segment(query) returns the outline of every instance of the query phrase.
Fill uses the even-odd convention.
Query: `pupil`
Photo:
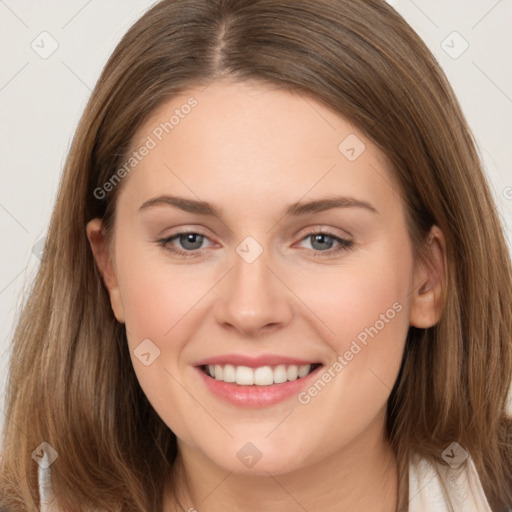
[[[184,248],[192,250],[200,248],[202,244],[202,235],[197,234],[193,233],[189,233],[181,236],[181,240],[179,241],[183,244],[182,245]],[[191,247],[186,244],[192,244],[192,247]]]
[[[327,244],[330,246],[326,248],[330,248],[331,245],[332,247],[332,240],[330,236],[323,234],[316,234],[318,235],[313,235],[313,241],[312,245],[314,248],[325,249],[326,247],[325,245],[321,245],[323,243],[325,244],[327,238]],[[315,243],[316,243],[320,241],[320,245],[319,247],[315,247]],[[329,240],[331,241],[329,245]]]

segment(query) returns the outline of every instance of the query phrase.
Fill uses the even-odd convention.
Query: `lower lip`
[[[304,388],[308,386],[323,366],[319,366],[305,377],[283,383],[264,386],[249,385],[239,385],[235,383],[227,383],[223,381],[217,380],[205,374],[201,368],[195,367],[209,391],[221,399],[233,405],[251,408],[257,408],[270,406],[283,401],[297,394]]]

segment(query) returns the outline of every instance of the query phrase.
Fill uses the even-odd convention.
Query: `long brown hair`
[[[409,231],[418,256],[431,225],[438,225],[446,237],[448,267],[443,315],[438,324],[428,329],[410,328],[401,370],[388,402],[387,431],[399,462],[399,510],[407,510],[410,450],[443,463],[442,451],[455,440],[471,454],[488,498],[495,512],[512,505],[512,420],[505,406],[512,376],[512,269],[503,233],[471,133],[447,79],[427,47],[401,16],[382,0],[163,0],[146,13],[124,36],[104,68],[80,122],[67,159],[41,265],[14,334],[7,392],[0,485],[4,506],[25,512],[38,505],[37,466],[30,454],[44,441],[60,454],[51,467],[54,492],[65,510],[161,511],[164,485],[172,476],[172,465],[177,453],[175,436],[151,407],[139,385],[130,361],[124,326],[116,321],[84,231],[87,221],[100,216],[108,228],[114,221],[115,201],[122,182],[102,199],[94,193],[119,169],[138,128],[159,105],[177,93],[220,77],[254,81],[309,95],[348,119],[384,152],[391,161],[405,201]]]

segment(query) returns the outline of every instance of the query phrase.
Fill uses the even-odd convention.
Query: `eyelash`
[[[333,239],[339,244],[337,248],[324,251],[317,251],[313,249],[307,249],[308,251],[313,252],[313,257],[328,257],[341,252],[350,250],[354,248],[354,242],[349,240],[343,239],[327,231],[320,230],[318,231],[311,232],[302,238],[301,241],[302,241],[314,235],[323,235]],[[162,239],[156,240],[157,244],[167,251],[177,256],[185,258],[198,257],[198,249],[191,251],[184,251],[176,249],[169,245],[174,239],[178,239],[181,235],[194,234],[207,238],[207,236],[197,231],[184,231]]]

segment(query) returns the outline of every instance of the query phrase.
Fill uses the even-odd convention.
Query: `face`
[[[103,256],[94,236],[99,220],[88,225],[88,234],[109,291],[116,318],[125,323],[131,359],[140,385],[157,413],[178,437],[180,446],[229,471],[278,474],[309,465],[355,446],[370,432],[382,432],[387,400],[397,377],[409,324],[432,320],[426,308],[415,303],[415,291],[425,275],[414,262],[403,202],[386,159],[376,146],[347,120],[311,98],[265,86],[216,81],[205,88],[193,88],[162,105],[140,129],[133,145],[137,162],[125,173],[118,198],[111,252]]]

